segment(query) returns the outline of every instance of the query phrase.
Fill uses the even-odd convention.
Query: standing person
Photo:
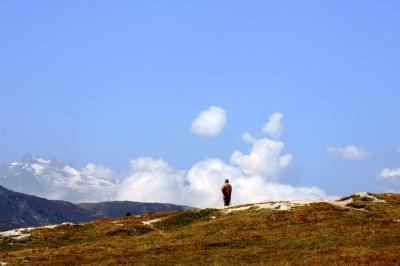
[[[225,184],[221,187],[222,195],[223,193],[224,206],[229,206],[231,198],[232,188],[233,187],[229,184],[229,180],[227,179],[225,179]]]

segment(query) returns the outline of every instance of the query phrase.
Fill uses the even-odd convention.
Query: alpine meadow
[[[73,224],[67,223],[55,226],[16,230],[8,234],[0,235],[0,260],[3,265],[197,265],[352,265],[400,265],[400,194],[383,194],[359,193],[333,202],[301,201],[252,204],[215,209],[207,209],[154,213],[136,216],[128,216],[117,219],[105,219],[92,222]]]

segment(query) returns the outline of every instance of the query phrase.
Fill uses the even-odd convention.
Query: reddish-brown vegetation
[[[382,203],[352,195],[353,201],[346,209],[326,203],[319,203],[297,207],[288,211],[251,208],[245,210],[226,213],[222,210],[210,209],[177,212],[159,213],[137,216],[129,216],[118,219],[105,219],[83,224],[69,225],[62,225],[52,229],[38,229],[30,231],[31,236],[17,240],[10,237],[0,237],[0,262],[5,262],[9,265],[19,265],[23,263],[30,265],[215,265],[400,265],[400,196],[396,194],[370,194],[386,201]],[[162,219],[152,223],[142,223],[156,219]]]

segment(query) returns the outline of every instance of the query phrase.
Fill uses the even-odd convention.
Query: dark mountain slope
[[[54,201],[17,192],[12,191],[0,186],[0,221],[18,224],[25,226],[40,226],[48,224],[54,224],[66,222],[72,222],[89,221],[93,219],[89,212],[71,203],[63,201]]]
[[[122,201],[95,203],[88,203],[74,204],[69,202],[50,200],[17,192],[12,191],[0,186],[0,222],[19,224],[23,226],[41,226],[49,224],[59,224],[65,222],[83,222],[110,217],[111,218],[116,218],[124,216],[128,212],[133,215],[149,213],[150,212],[164,212],[174,210],[183,210],[194,209],[190,207],[170,204],[154,203],[146,203]]]
[[[0,232],[7,231],[15,229],[22,228],[23,226],[16,224],[10,223],[0,222]]]

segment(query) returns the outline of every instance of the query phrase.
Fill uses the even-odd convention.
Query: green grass
[[[212,214],[213,214],[219,211],[213,209],[203,209],[199,210],[182,212],[172,216],[166,218],[154,223],[154,226],[161,229],[166,230],[170,230],[177,229],[183,227],[185,227],[195,222],[206,219],[209,221]]]
[[[0,237],[0,262],[6,262],[10,265],[186,265],[366,265],[400,265],[400,222],[400,196],[396,194],[373,195],[388,202],[381,203],[351,195],[354,201],[345,208],[338,207],[325,203],[321,203],[298,207],[288,211],[252,208],[245,210],[226,213],[222,210],[212,209],[163,213],[155,213],[146,215],[126,217],[119,219],[106,219],[72,226],[63,225],[53,229],[38,229],[30,231],[31,236],[17,241],[10,237]],[[148,225],[141,222],[164,218]]]

